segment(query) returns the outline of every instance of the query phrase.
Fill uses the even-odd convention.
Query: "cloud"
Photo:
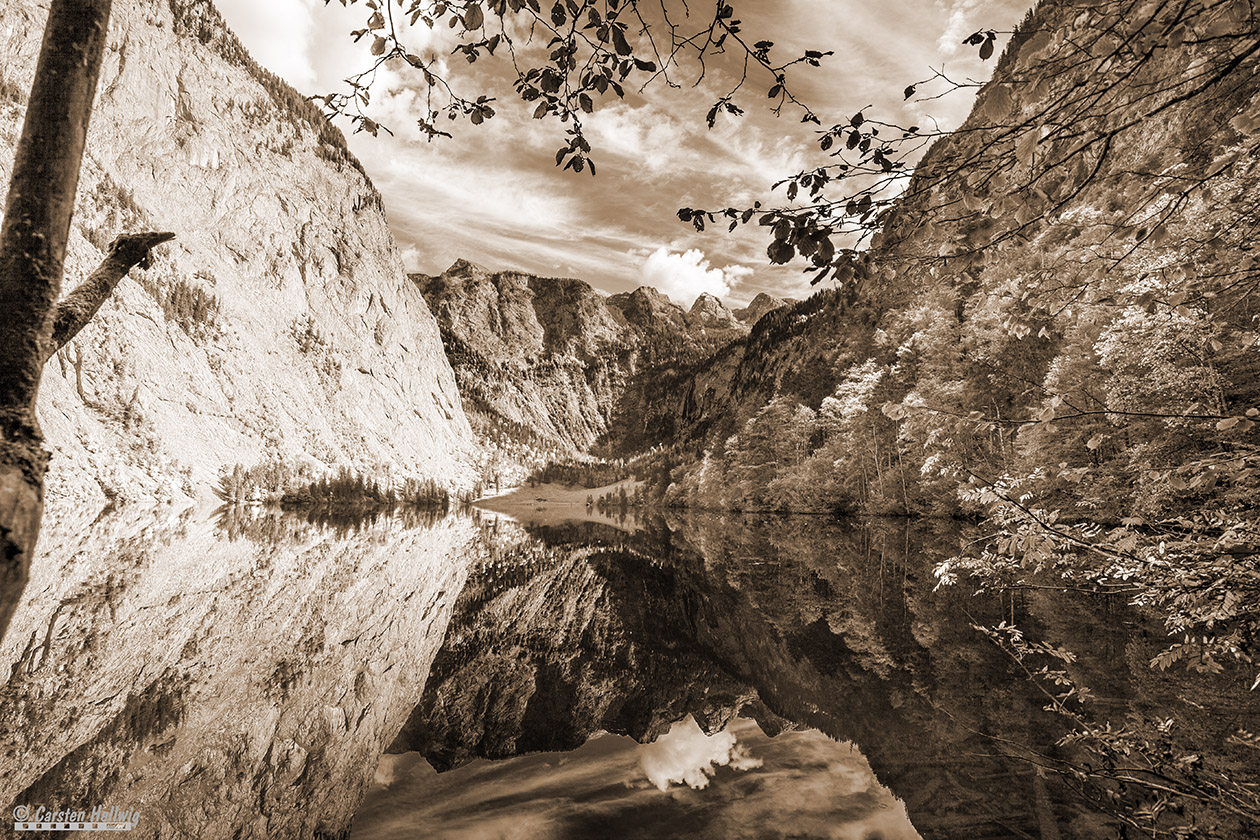
[[[701,293],[707,293],[719,298],[727,297],[742,278],[752,274],[752,269],[739,265],[723,268],[711,268],[708,259],[702,251],[694,248],[679,254],[662,247],[652,252],[644,262],[641,271],[641,280],[644,285],[652,286],[681,305],[690,305]]]
[[[216,7],[256,60],[265,67],[283,78],[300,91],[309,91],[314,87],[318,77],[311,56],[311,47],[315,26],[312,10],[307,0],[216,0]]]
[[[945,7],[948,15],[946,27],[937,41],[939,55],[946,59],[956,57],[963,49],[962,41],[980,27],[971,19],[982,6],[981,0],[954,0]]]
[[[421,273],[424,269],[422,257],[419,249],[414,244],[404,249],[401,254],[401,258],[405,269],[408,273]]]
[[[662,736],[654,743],[643,746],[640,751],[640,766],[651,783],[664,793],[673,784],[685,784],[694,789],[702,789],[708,786],[710,778],[719,766],[729,766],[733,769],[744,771],[762,767],[762,761],[751,757],[737,742],[736,736],[727,729],[707,737],[692,718],[688,717],[682,721],[673,725],[668,733]]]
[[[411,267],[438,272],[461,256],[495,268],[515,268],[539,274],[580,277],[610,294],[652,284],[685,305],[704,291],[736,304],[761,292],[802,298],[811,292],[798,263],[774,267],[765,260],[766,230],[754,224],[726,233],[720,228],[697,233],[674,215],[680,207],[722,208],[782,203],[785,193],[769,191],[775,181],[823,163],[813,124],[800,124],[794,111],[776,119],[763,105],[766,79],[756,78],[736,99],[748,112],[742,119],[723,114],[710,131],[703,114],[739,80],[739,63],[715,61],[697,87],[689,87],[697,67],[677,68],[680,89],[658,83],[643,93],[628,85],[624,100],[608,95],[585,121],[599,177],[562,173],[554,163],[555,150],[564,144],[564,126],[552,120],[531,120],[533,109],[511,91],[515,72],[504,54],[471,64],[449,54],[458,33],[442,25],[433,30],[397,19],[408,50],[448,68],[461,96],[492,95],[497,116],[480,127],[441,121],[456,137],[425,144],[415,125],[427,105],[420,76],[406,67],[381,67],[367,112],[397,136],[354,134],[350,145],[384,195],[389,221]],[[1007,31],[1024,11],[1025,0],[909,0],[822,10],[816,0],[751,0],[740,8],[746,31],[775,42],[783,57],[811,48],[835,50],[821,68],[795,74],[794,83],[825,123],[846,119],[859,108],[897,122],[932,125],[929,114],[949,128],[961,123],[973,99],[967,91],[943,100],[901,102],[902,87],[947,60],[951,75],[982,78],[992,69],[960,40],[981,27]],[[370,38],[355,44],[349,35],[371,12],[363,3],[326,5],[322,0],[216,0],[221,12],[255,58],[306,93],[344,92],[343,79],[371,65]],[[527,65],[544,42],[531,40],[521,21],[512,20],[508,31]]]

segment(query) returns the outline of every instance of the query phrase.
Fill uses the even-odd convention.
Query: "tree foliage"
[[[705,459],[678,473],[671,501],[702,506],[978,516],[991,536],[967,547],[940,572],[946,581],[972,577],[990,587],[1060,586],[1124,594],[1165,620],[1171,644],[1155,665],[1227,671],[1250,685],[1256,679],[1260,472],[1260,395],[1256,321],[1260,275],[1252,247],[1259,221],[1260,86],[1255,74],[1260,28],[1249,3],[1187,0],[1180,2],[1045,3],[1015,32],[968,122],[928,151],[895,200],[872,197],[868,228],[832,227],[869,242],[841,272],[839,298],[823,308],[791,306],[753,331],[735,389],[766,394],[764,405],[799,403],[815,413],[805,459],[761,461],[757,485],[735,499],[728,490],[749,467],[746,418],[722,426]],[[818,199],[776,230],[790,243],[804,227],[853,222],[845,208]],[[820,365],[830,396],[818,396],[799,371],[807,350],[829,337],[834,344]],[[860,145],[870,114],[842,129],[860,136],[850,152],[873,159]]]
[[[799,56],[781,56],[769,40],[750,41],[732,3],[721,0],[705,10],[681,0],[555,0],[549,6],[535,0],[339,0],[343,6],[361,4],[367,14],[364,26],[351,32],[352,39],[369,41],[373,64],[347,80],[347,89],[317,97],[330,115],[346,115],[358,129],[374,134],[385,128],[364,113],[380,70],[387,65],[410,67],[425,91],[427,112],[418,119],[419,130],[430,138],[451,135],[440,127],[444,116],[448,122],[464,117],[476,126],[495,116],[495,96],[460,92],[457,82],[442,72],[442,62],[435,56],[424,57],[408,49],[406,26],[454,30],[458,41],[453,52],[470,62],[499,57],[511,65],[507,75],[516,96],[532,106],[535,119],[556,118],[565,126],[565,144],[556,152],[556,165],[577,172],[596,173],[591,146],[583,131],[582,118],[610,98],[620,99],[655,82],[662,86],[700,84],[715,61],[736,67],[731,88],[716,99],[705,118],[711,128],[720,114],[739,115],[745,111],[737,101],[753,77],[763,84],[776,114],[789,106],[799,111],[803,122],[821,123],[811,109],[798,97],[790,83],[789,71],[798,66],[819,66],[829,51],[807,50]]]

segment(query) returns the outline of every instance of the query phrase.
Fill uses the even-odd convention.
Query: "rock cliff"
[[[742,337],[748,329],[716,298],[701,295],[689,313],[649,286],[606,298],[582,280],[537,277],[513,271],[494,272],[460,259],[440,276],[411,275],[439,322],[445,347],[456,374],[465,406],[483,434],[582,452],[598,442],[615,449],[631,448],[639,441],[627,441],[620,432],[623,413],[649,407],[637,398],[627,405],[627,395],[644,394],[641,384],[663,371],[703,359],[719,348]]]
[[[78,338],[47,364],[38,410],[54,458],[49,472],[47,529],[74,506],[99,509],[114,499],[198,496],[224,465],[274,458],[363,466],[383,463],[457,484],[472,483],[466,457],[472,438],[433,317],[404,271],[383,212],[382,200],[336,131],[299,94],[254,63],[206,0],[122,0],[114,4],[108,48],[89,136],[67,265],[67,288],[86,276],[116,233],[138,229],[172,230],[178,235],[146,271],[136,269]],[[46,3],[16,0],[0,7],[0,91],[0,181],[7,182],[46,13]]]

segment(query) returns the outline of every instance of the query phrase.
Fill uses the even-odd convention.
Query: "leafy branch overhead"
[[[668,87],[701,84],[715,61],[734,67],[734,81],[709,112],[707,120],[711,128],[720,112],[738,116],[744,112],[736,100],[755,73],[763,77],[776,114],[789,105],[801,111],[806,122],[820,121],[789,86],[788,71],[798,65],[817,67],[828,52],[809,50],[797,57],[781,60],[773,56],[770,41],[747,42],[733,6],[721,0],[705,14],[683,0],[645,3],[633,0],[557,0],[547,7],[538,0],[395,0],[362,0],[368,15],[364,26],[350,33],[356,42],[370,38],[371,66],[345,80],[349,90],[318,96],[329,116],[349,116],[357,130],[374,134],[389,129],[367,115],[373,85],[384,67],[413,69],[422,86],[426,111],[418,120],[419,131],[430,139],[451,135],[439,125],[465,117],[476,126],[495,116],[495,96],[459,93],[437,55],[421,56],[406,44],[411,27],[454,31],[458,42],[451,52],[471,64],[490,57],[510,62],[511,83],[520,100],[534,105],[534,119],[555,118],[566,125],[566,143],[556,154],[557,167],[595,174],[591,147],[583,133],[582,119],[609,98],[622,99],[655,83]],[[359,4],[360,0],[339,0],[343,6]]]
[[[1101,184],[1100,176],[1121,146],[1143,142],[1143,134],[1179,103],[1227,94],[1245,81],[1260,50],[1260,28],[1249,4],[1232,0],[1188,0],[1182,3],[1102,4],[1081,12],[1068,28],[1037,25],[1031,16],[1011,34],[982,29],[964,40],[984,61],[993,57],[1000,36],[1011,35],[997,67],[1007,69],[990,85],[952,78],[940,70],[901,89],[902,98],[923,107],[957,90],[979,90],[975,110],[961,128],[907,124],[879,117],[869,105],[815,132],[821,162],[779,182],[786,200],[775,208],[684,209],[679,216],[700,230],[720,220],[734,226],[755,220],[773,231],[767,258],[778,265],[802,257],[815,284],[830,279],[855,301],[871,281],[887,286],[888,272],[905,269],[909,240],[939,242],[945,231],[963,231],[933,253],[914,253],[916,265],[941,277],[976,270],[1006,247],[1019,247],[1042,225],[1068,223],[1061,215],[1072,202]],[[1095,227],[1106,246],[1093,248],[1091,257],[1114,265],[1169,246],[1170,219],[1229,179],[1238,154],[1220,154],[1184,174],[1138,171],[1132,174],[1142,193],[1134,196],[1131,211]],[[959,138],[964,153],[935,159],[926,152],[935,141],[951,136]],[[1256,116],[1231,110],[1221,116],[1243,133],[1255,128]],[[1150,79],[1140,87],[1117,84],[1138,74]]]

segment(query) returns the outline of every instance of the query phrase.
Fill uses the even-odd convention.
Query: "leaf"
[[[463,20],[465,29],[469,30],[473,30],[481,27],[484,17],[481,9],[479,5],[473,3],[466,11]]]
[[[371,54],[374,56],[380,56],[385,52],[386,46],[386,41],[384,37],[376,36],[371,47]]]
[[[1036,148],[1039,141],[1039,132],[1035,130],[1029,132],[1016,146],[1016,156],[1018,161],[1023,165],[1031,165],[1033,161]]]
[[[1087,449],[1092,451],[1098,449],[1105,439],[1105,435],[1101,433],[1097,433],[1088,440],[1086,444]]]
[[[774,264],[785,264],[791,260],[795,252],[793,246],[788,241],[775,239],[767,249],[767,254],[770,260]]]
[[[994,51],[994,40],[988,37],[980,47],[979,56],[982,60],[986,60],[992,56]]]
[[[997,122],[1005,118],[1009,113],[1014,103],[1009,91],[1005,85],[997,84],[989,87],[985,92],[985,98],[982,108],[983,115],[992,122]]]
[[[623,33],[620,29],[613,29],[613,41],[616,52],[620,55],[625,56],[629,56],[632,51],[630,46]]]
[[[904,93],[904,99],[908,100],[910,98],[915,94],[916,90],[916,85],[910,85],[905,88]]]
[[[1239,424],[1244,419],[1241,417],[1230,417],[1219,421],[1216,425],[1216,429],[1220,431],[1228,431],[1239,425]]]

